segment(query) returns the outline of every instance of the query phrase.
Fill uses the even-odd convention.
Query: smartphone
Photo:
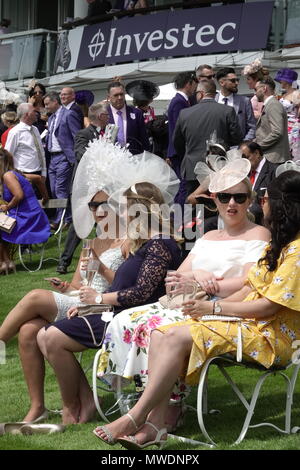
[[[44,278],[45,282],[46,281],[52,282],[54,285],[58,285],[57,286],[61,284],[61,282],[63,281],[52,278]]]

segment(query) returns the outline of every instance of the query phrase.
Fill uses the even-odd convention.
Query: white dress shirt
[[[52,147],[48,149],[51,152],[61,152],[62,150],[60,145],[54,133],[58,125],[61,111],[62,110],[62,106],[61,105],[55,113],[55,116],[52,121],[50,126],[49,133],[53,134],[52,135],[51,140],[52,138]]]
[[[8,134],[8,137],[4,148],[13,155],[14,163],[15,168],[23,172],[28,173],[41,172],[42,176],[47,176],[45,155],[38,129],[34,126],[30,126],[21,121],[20,123],[13,127]],[[40,160],[34,139],[31,133],[31,128],[35,134],[40,150],[41,160]]]
[[[233,93],[229,94],[231,95],[226,96],[222,95],[221,91],[220,90],[218,97],[218,103],[223,104],[224,104],[224,98],[227,98],[228,102],[227,100],[227,105],[232,107],[234,106],[233,99]]]
[[[126,144],[127,140],[127,120],[126,107],[125,105],[122,109],[118,110],[112,106],[110,105],[114,120],[115,124],[118,125],[118,121],[119,115],[116,113],[119,111],[123,112],[122,113],[123,125],[125,142]]]

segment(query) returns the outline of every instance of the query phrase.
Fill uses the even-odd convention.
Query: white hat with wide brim
[[[214,173],[210,175],[209,191],[212,193],[222,192],[238,184],[245,179],[248,175],[251,169],[251,165],[249,160],[242,158],[227,163],[224,167]]]

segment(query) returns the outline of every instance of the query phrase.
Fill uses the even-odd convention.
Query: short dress
[[[181,309],[167,309],[158,302],[125,310],[118,314],[110,323],[106,331],[98,368],[98,377],[106,380],[110,385],[114,385],[116,374],[122,377],[125,385],[127,380],[132,380],[134,375],[140,375],[142,382],[146,384],[148,376],[148,350],[152,330],[162,325],[173,324],[184,319]],[[246,263],[254,263],[258,260],[267,242],[259,240],[237,240],[215,241],[202,238],[197,240],[191,252],[195,256],[192,262],[192,270],[203,269],[213,273],[218,277],[228,278],[241,276]],[[183,383],[173,396],[174,399],[181,398],[176,396],[177,393],[183,397],[186,391]]]
[[[181,251],[177,243],[173,238],[167,239],[158,236],[152,238],[141,246],[134,255],[131,254],[121,265],[116,272],[114,280],[110,288],[105,292],[118,292],[117,299],[119,306],[114,309],[114,315],[118,314],[121,310],[132,305],[141,305],[144,303],[157,301],[159,297],[165,294],[164,278],[168,269],[177,269],[181,260]],[[86,318],[77,316],[70,319],[64,319],[51,324],[87,348],[98,348],[102,343],[106,330],[108,324],[106,320],[102,320],[102,314],[91,314]]]
[[[85,305],[80,302],[78,291],[74,291],[75,295],[68,294],[64,294],[57,292],[53,291],[52,293],[57,306],[58,312],[55,321],[63,320],[67,315],[67,311],[72,307],[76,305]],[[115,272],[118,268],[124,261],[124,259],[121,246],[108,249],[99,256],[99,260],[108,268]],[[108,281],[102,276],[96,273],[92,282],[91,287],[97,291],[98,293],[102,293],[108,289],[109,285]],[[85,272],[81,272],[82,279],[86,278],[85,277]]]
[[[300,278],[300,237],[287,245],[283,250],[276,271],[268,272],[265,264],[260,266],[256,264],[249,271],[247,282],[253,289],[244,301],[246,302],[264,297],[280,305],[280,310],[273,316],[263,321],[257,321],[253,319],[246,319],[240,322],[190,320],[177,323],[172,327],[189,326],[193,343],[185,379],[188,384],[194,385],[198,383],[201,368],[209,358],[226,353],[235,353],[237,349],[237,335],[238,323],[241,323],[242,335],[242,345],[243,355],[267,368],[274,366],[286,366],[290,361],[300,338],[300,292],[299,288]],[[163,333],[169,326],[159,328]]]
[[[16,244],[31,244],[42,243],[48,240],[50,233],[50,225],[47,217],[43,209],[41,208],[36,196],[30,183],[23,175],[16,171],[13,171],[21,186],[25,197],[19,202],[18,206],[14,207],[10,209],[8,215],[16,219],[17,223],[10,234],[0,230],[1,239],[8,242]],[[13,195],[5,184],[3,186],[3,199],[7,202],[12,201]]]

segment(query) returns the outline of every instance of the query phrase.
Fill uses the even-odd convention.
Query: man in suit
[[[79,131],[76,135],[74,149],[76,160],[75,166],[74,168],[72,182],[73,180],[77,166],[88,146],[89,142],[99,138],[100,135],[104,135],[106,125],[108,124],[109,115],[106,102],[102,102],[90,106],[88,114],[88,117],[90,121],[90,125],[86,128]],[[61,274],[66,274],[68,266],[71,264],[74,253],[81,240],[75,232],[73,223],[71,223],[68,232],[63,253],[60,258],[56,271]]]
[[[288,137],[287,114],[282,104],[278,101],[274,95],[276,85],[274,81],[271,77],[267,77],[265,80],[257,82],[255,88],[258,101],[264,103],[261,115],[257,122],[256,135],[255,140],[261,147],[267,160],[273,163],[279,164],[291,158]]]
[[[119,127],[118,132],[117,140],[122,147],[128,144],[129,151],[133,154],[137,154],[141,153],[145,150],[150,150],[150,145],[145,126],[143,114],[139,109],[126,105],[125,98],[125,90],[124,85],[120,82],[116,81],[109,84],[107,90],[109,105],[108,109],[109,113],[109,123],[115,124]]]
[[[73,88],[69,87],[66,87],[61,90],[60,95],[61,104],[67,109],[73,111],[76,115],[79,120],[81,128],[85,127],[84,126],[84,116],[82,110],[79,105],[75,102],[75,92]]]
[[[200,99],[198,104],[186,109],[182,110],[176,124],[173,140],[175,150],[177,155],[182,158],[181,171],[182,177],[186,179],[186,184],[187,196],[191,193],[199,186],[194,171],[194,167],[198,161],[205,161],[207,150],[207,142],[215,130],[218,142],[223,143],[229,147],[237,145],[242,141],[242,134],[235,111],[232,107],[221,105],[215,101],[216,87],[214,81],[201,81],[197,87],[197,94]]]
[[[221,104],[231,106],[235,109],[243,135],[243,140],[252,140],[255,138],[256,124],[256,120],[253,113],[253,109],[249,98],[245,96],[237,94],[238,90],[238,84],[239,80],[237,77],[234,69],[230,67],[226,67],[221,69],[217,72],[216,77],[220,87],[220,92],[216,94],[216,101]]]
[[[61,105],[60,97],[58,93],[53,91],[46,94],[44,98],[44,103],[46,111],[51,114],[48,121],[47,149],[50,155],[50,162],[48,172],[52,198],[68,198],[70,190],[70,185],[75,162],[74,143],[75,136],[81,128],[79,120],[75,112],[67,109]],[[52,223],[52,229],[56,230],[61,218],[62,209],[57,209],[55,217]],[[68,224],[71,222],[71,211],[68,207],[65,217],[65,223]]]
[[[174,169],[180,181],[180,187],[174,201],[182,205],[185,203],[186,196],[185,183],[181,176],[180,168],[182,160],[180,156],[177,155],[173,144],[173,136],[177,120],[181,110],[190,107],[189,99],[195,92],[197,86],[196,77],[194,72],[182,72],[177,74],[174,80],[175,88],[177,92],[170,102],[167,113],[168,119],[168,133],[169,139],[166,162]]]
[[[265,190],[270,182],[275,178],[276,169],[278,165],[270,162],[264,157],[263,152],[259,144],[253,141],[251,142],[244,142],[239,146],[243,157],[248,159],[251,164],[251,170],[249,176],[254,192],[255,190],[256,195],[255,199],[251,205],[250,208],[251,213],[255,216],[255,222],[262,225],[263,219],[263,212],[260,203],[261,197],[264,196]]]

